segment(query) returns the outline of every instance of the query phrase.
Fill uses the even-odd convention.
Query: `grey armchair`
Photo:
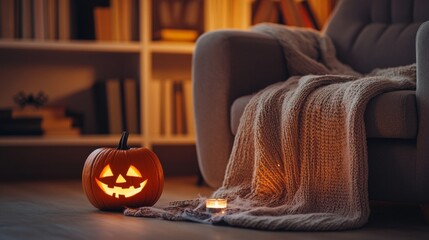
[[[338,59],[364,74],[374,68],[398,66],[417,62],[417,91],[398,91],[381,94],[369,102],[365,115],[365,120],[367,135],[369,170],[369,199],[422,203],[429,203],[429,22],[423,23],[429,20],[429,0],[341,0],[325,30],[336,46]],[[267,36],[248,31],[221,30],[207,33],[198,40],[193,61],[194,103],[196,122],[198,160],[201,172],[206,182],[214,188],[221,185],[240,117],[252,94],[271,84],[288,78],[281,48],[275,40]]]

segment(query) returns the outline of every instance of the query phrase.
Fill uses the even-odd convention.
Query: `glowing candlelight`
[[[211,213],[224,213],[227,207],[227,200],[225,199],[207,199],[206,202],[206,210]]]

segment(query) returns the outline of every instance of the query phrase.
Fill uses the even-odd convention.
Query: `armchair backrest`
[[[416,33],[421,23],[429,20],[429,0],[341,0],[338,5],[325,31],[332,39],[337,50],[337,55],[340,60],[349,65],[359,72],[365,73],[377,67],[390,67],[404,65],[414,63],[416,58],[415,41]]]

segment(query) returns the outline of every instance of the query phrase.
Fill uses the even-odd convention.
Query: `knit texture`
[[[228,208],[225,214],[220,215],[205,213],[204,198],[172,203],[166,208],[145,207],[138,209],[127,209],[124,214],[134,216],[156,217],[172,220],[186,220],[268,230],[341,230],[361,227],[367,222],[369,215],[367,180],[368,174],[366,140],[364,117],[365,108],[369,100],[376,95],[388,91],[415,88],[415,65],[379,70],[363,76],[336,60],[334,48],[329,38],[314,31],[269,24],[256,26],[253,30],[275,37],[283,47],[289,73],[295,75],[286,81],[274,84],[259,92],[251,99],[242,116],[235,140],[222,187],[213,193],[214,198],[228,198]]]

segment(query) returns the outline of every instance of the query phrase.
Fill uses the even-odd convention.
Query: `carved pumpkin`
[[[97,149],[90,154],[85,162],[82,174],[82,183],[84,191],[90,202],[97,208],[104,210],[120,210],[126,207],[133,207],[150,206],[154,205],[159,198],[162,192],[164,180],[162,167],[158,158],[153,152],[146,148],[131,148],[127,147],[128,132],[123,132],[118,148],[101,148]]]

